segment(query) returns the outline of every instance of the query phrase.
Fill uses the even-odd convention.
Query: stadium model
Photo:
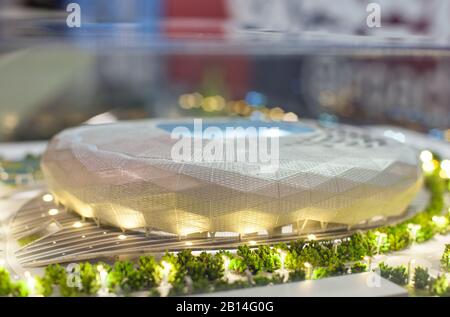
[[[42,160],[42,167],[50,191],[58,202],[85,217],[92,218],[98,223],[116,226],[124,230],[136,229],[155,230],[182,235],[197,233],[208,233],[212,236],[219,232],[253,233],[265,230],[270,234],[278,232],[287,227],[298,233],[333,230],[339,227],[369,226],[371,222],[401,216],[422,185],[422,177],[415,152],[410,148],[393,140],[372,137],[367,130],[343,125],[323,126],[313,121],[285,123],[222,119],[206,120],[203,128],[214,126],[221,128],[239,126],[276,127],[280,130],[279,147],[279,169],[271,173],[260,173],[258,164],[242,162],[177,162],[171,159],[171,151],[177,140],[171,138],[172,128],[183,126],[192,130],[193,120],[186,119],[171,121],[151,120],[79,127],[64,131],[53,138]]]

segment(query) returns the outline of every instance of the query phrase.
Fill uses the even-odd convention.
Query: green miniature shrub
[[[427,268],[418,267],[415,269],[414,280],[414,287],[417,289],[425,289],[429,286],[430,282],[430,276]]]
[[[301,269],[299,269],[289,272],[289,281],[301,281],[305,280],[306,276],[306,275],[305,271]]]
[[[4,268],[0,268],[0,296],[6,296],[10,295],[12,291],[13,285],[12,281],[11,281],[9,272],[5,269]]]
[[[439,275],[437,278],[432,280],[431,290],[433,294],[440,296],[447,294],[448,290],[448,281],[446,276],[444,275]]]
[[[361,262],[357,262],[352,265],[351,270],[352,273],[359,273],[366,272],[368,268],[366,264]]]
[[[407,283],[408,277],[407,270],[405,266],[392,267],[387,265],[383,262],[382,261],[379,265],[380,271],[381,276],[388,279],[393,282],[399,285],[406,285]]]
[[[324,278],[330,276],[330,275],[329,271],[325,268],[321,267],[314,269],[312,277],[313,280],[316,280]]]
[[[450,244],[447,244],[445,247],[444,253],[442,254],[441,261],[441,266],[444,270],[449,271],[450,271]]]

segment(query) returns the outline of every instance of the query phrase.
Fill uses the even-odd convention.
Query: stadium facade
[[[422,177],[416,151],[396,141],[374,137],[365,129],[342,125],[322,126],[314,121],[303,121],[292,123],[260,122],[239,120],[217,119],[206,121],[208,126],[227,127],[248,127],[253,125],[275,127],[282,131],[279,141],[279,168],[271,173],[261,173],[259,163],[239,162],[180,162],[172,160],[171,151],[178,140],[171,138],[171,128],[182,126],[191,129],[192,119],[169,121],[149,120],[79,127],[66,130],[54,137],[42,158],[42,168],[50,191],[58,202],[85,217],[92,218],[101,223],[119,227],[125,230],[138,229],[157,230],[180,235],[199,233],[233,232],[245,234],[266,230],[271,233],[287,225],[299,232],[329,230],[341,226],[364,226],[374,220],[401,216],[422,185]]]

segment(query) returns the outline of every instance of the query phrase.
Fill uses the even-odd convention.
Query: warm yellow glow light
[[[223,109],[225,107],[226,103],[224,98],[220,96],[211,96],[203,99],[202,104],[203,109],[208,112],[219,111]]]
[[[447,225],[447,221],[446,217],[442,216],[434,216],[433,215],[432,220],[437,226],[442,227],[446,226]]]
[[[295,113],[291,112],[290,112],[283,114],[283,121],[290,122],[294,122],[298,121],[298,117]]]
[[[45,194],[44,196],[43,194],[42,200],[45,202],[49,202],[53,201],[54,198],[53,197],[51,194]]]
[[[447,171],[442,169],[439,173],[439,176],[443,179],[449,179],[450,177],[450,171]]]
[[[436,162],[432,160],[430,161],[425,162],[422,164],[422,168],[424,172],[429,173],[433,172],[436,168],[436,164],[433,162]]]
[[[30,276],[26,281],[29,293],[28,297],[29,296],[43,297],[43,295],[41,294],[36,294],[36,282],[37,282],[36,278],[30,275]]]
[[[165,261],[162,261],[161,263],[163,270],[163,275],[167,277],[170,272],[172,269],[172,264],[169,263]]]
[[[191,94],[184,94],[180,96],[178,101],[181,108],[186,109],[198,108],[202,104],[203,98],[202,94],[197,93],[193,93]]]
[[[284,250],[278,249],[277,251],[280,256],[281,261],[282,265],[282,269],[283,268],[287,254]]]
[[[231,105],[232,111],[236,113],[244,116],[248,115],[252,112],[252,108],[249,106],[247,104],[244,100],[238,100],[240,101],[232,102]]]
[[[387,237],[387,234],[386,233],[382,233],[378,231],[377,232],[376,230],[375,235],[380,237],[383,238]],[[409,224],[408,227],[409,228],[412,224]]]
[[[279,121],[283,119],[284,115],[284,110],[279,107],[275,107],[270,110],[269,115],[270,119],[274,121]]]
[[[77,223],[76,221],[73,225],[74,228],[81,228],[83,226],[82,223],[77,221]]]
[[[316,235],[312,234],[309,234],[307,237],[308,240],[312,241],[316,240],[317,236],[316,238]]]
[[[193,244],[193,243],[189,241],[184,244],[187,246],[192,246]]]
[[[312,271],[312,266],[309,262],[305,262],[304,265],[307,270],[306,273],[306,279],[311,279]]]
[[[122,234],[118,236],[118,239],[121,240],[125,240],[127,237],[128,236]]]
[[[433,160],[433,155],[430,151],[426,150],[425,150],[420,153],[420,158],[423,163],[430,162]]]
[[[58,214],[59,212],[59,210],[54,208],[53,208],[49,210],[48,213],[50,216],[54,216]]]
[[[254,240],[248,242],[250,243],[248,244],[252,245],[256,245],[256,241],[252,241]]]
[[[421,229],[421,225],[415,224],[410,223],[409,225],[408,223],[408,228],[412,233],[415,236],[417,232]]]

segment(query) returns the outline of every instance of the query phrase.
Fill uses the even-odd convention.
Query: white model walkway
[[[218,297],[337,297],[377,297],[400,296],[407,296],[407,290],[381,277],[375,273],[361,273],[315,280],[312,280],[268,286],[257,287],[206,294],[202,294],[199,296]]]

